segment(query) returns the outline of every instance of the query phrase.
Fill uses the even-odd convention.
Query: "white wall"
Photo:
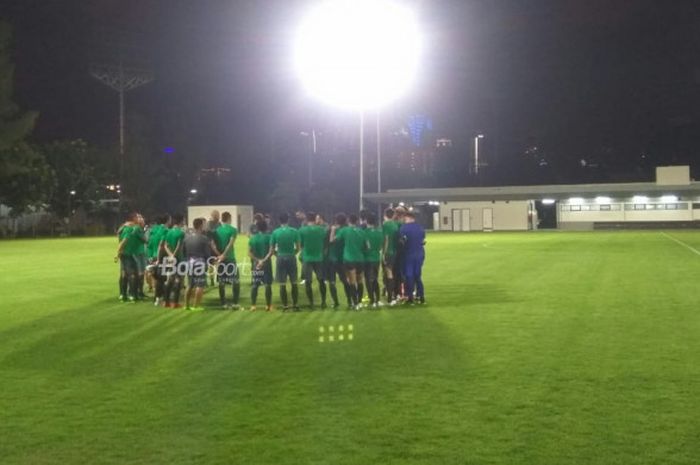
[[[661,185],[690,185],[690,173],[689,166],[685,166],[668,166],[656,167],[656,184]]]
[[[488,201],[476,202],[464,201],[448,202],[441,202],[439,211],[440,215],[440,230],[445,231],[452,231],[452,209],[469,209],[471,231],[483,231],[483,209],[490,208],[493,212],[493,231],[520,230],[529,230],[528,214],[529,214],[530,201],[496,201],[492,202]]]
[[[558,223],[589,222],[614,222],[637,221],[689,221],[700,218],[700,210],[692,210],[692,202],[687,201],[671,202],[663,202],[658,198],[651,198],[643,202],[639,201],[634,202],[629,199],[613,199],[608,203],[600,205],[593,199],[584,199],[578,202],[563,201],[558,206]]]
[[[192,228],[194,219],[201,217],[209,221],[210,215],[212,210],[218,210],[221,215],[227,211],[232,215],[232,224],[242,233],[248,233],[251,222],[252,224],[253,210],[253,206],[235,205],[201,205],[197,206],[188,206],[187,225]]]

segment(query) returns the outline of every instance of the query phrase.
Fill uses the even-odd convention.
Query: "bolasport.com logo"
[[[178,260],[173,257],[166,257],[158,264],[154,265],[162,276],[180,275],[197,276],[203,276],[213,269],[220,275],[226,276],[249,277],[258,277],[263,275],[265,271],[261,266],[254,266],[250,263],[238,263],[234,262],[220,261],[215,257],[211,257],[207,259],[193,258],[186,260]]]

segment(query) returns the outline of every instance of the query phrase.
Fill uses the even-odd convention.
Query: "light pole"
[[[366,111],[377,109],[396,99],[407,91],[417,74],[421,45],[419,29],[413,13],[396,0],[328,0],[320,3],[307,14],[298,31],[295,46],[295,63],[297,71],[307,91],[317,99],[341,108],[358,112],[360,116],[360,178],[359,182],[360,198],[359,206],[363,209],[364,179],[364,115]]]
[[[76,195],[76,191],[75,190],[71,190],[70,192],[69,190],[68,203],[68,217],[67,219],[68,233],[70,236],[72,230],[71,226],[72,208],[72,200],[75,195]]]
[[[364,160],[364,112],[360,110],[360,119],[359,142],[360,146],[359,151],[359,168],[360,172],[359,187],[359,209],[363,211],[364,205],[363,201],[364,191],[364,166],[363,168]]]
[[[477,176],[478,175],[479,171],[479,140],[484,138],[485,136],[482,134],[480,134],[474,137],[474,148],[475,152],[474,163],[474,172]]]
[[[377,110],[376,121],[376,131],[377,145],[376,149],[377,155],[377,193],[382,193],[381,182],[381,142],[380,119],[380,112],[381,111]],[[381,206],[381,202],[378,202],[378,215],[377,219],[381,221],[382,215]]]
[[[308,185],[309,189],[313,186],[313,167],[312,162],[316,159],[317,149],[317,138],[316,134],[315,129],[312,129],[310,133],[303,131],[299,134],[302,136],[311,138],[311,149],[308,153]]]

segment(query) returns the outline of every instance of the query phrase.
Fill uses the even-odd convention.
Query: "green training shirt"
[[[134,225],[132,233],[134,239],[127,242],[127,246],[131,248],[132,255],[146,255],[146,242],[145,233],[143,229],[140,225]]]
[[[118,237],[119,243],[126,240],[122,248],[122,255],[133,255],[132,249],[130,243],[132,239],[134,226],[132,225],[125,225],[120,227],[118,231]]]
[[[369,246],[365,253],[365,262],[378,263],[381,259],[381,255],[384,239],[383,230],[377,227],[370,227],[364,230],[365,238]]]
[[[238,230],[230,224],[222,223],[213,231],[213,238],[220,253],[224,253],[223,252],[232,238],[235,239],[238,234]],[[235,253],[233,245],[225,256],[227,260],[235,261]]]
[[[336,238],[335,242],[328,243],[328,258],[330,262],[343,262],[343,255],[344,243],[342,239],[338,237],[339,232],[348,226],[344,226],[336,230]],[[327,238],[330,242],[330,232],[329,230]]]
[[[299,230],[300,241],[302,248],[302,258],[303,262],[319,262],[323,261],[324,244],[326,236],[326,230],[324,227],[317,225],[306,225]]]
[[[158,253],[159,245],[164,236],[168,229],[162,224],[157,224],[152,227],[149,233],[148,241],[147,246],[148,254],[149,258],[158,258]]]
[[[250,238],[249,243],[249,250],[256,258],[261,259],[267,256],[270,246],[271,238],[271,234],[265,233],[257,232]]]
[[[299,234],[297,230],[287,225],[283,225],[274,230],[271,236],[271,245],[276,248],[276,252],[278,256],[282,257],[295,255],[295,247],[299,240]]]
[[[393,220],[388,220],[383,223],[382,227],[383,237],[388,239],[386,254],[388,256],[392,256],[396,254],[396,249],[398,241],[399,231],[400,224]]]
[[[344,242],[343,253],[343,262],[348,263],[359,263],[364,262],[365,238],[364,232],[358,226],[349,226],[336,231],[336,241],[339,237]]]
[[[178,243],[184,241],[185,233],[183,229],[179,227],[173,227],[166,234],[164,239],[168,246],[171,251],[175,251]],[[183,259],[183,249],[181,245],[179,252],[175,255],[177,259]]]

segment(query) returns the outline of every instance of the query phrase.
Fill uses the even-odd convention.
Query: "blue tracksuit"
[[[404,293],[412,300],[414,287],[417,287],[417,297],[420,299],[424,298],[424,289],[422,281],[422,268],[425,257],[424,245],[425,239],[425,231],[418,223],[408,223],[401,226],[399,236],[403,242],[404,258],[403,270],[406,288]]]

